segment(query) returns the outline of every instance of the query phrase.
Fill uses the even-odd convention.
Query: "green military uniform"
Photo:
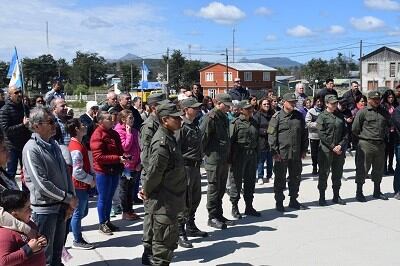
[[[245,116],[241,114],[239,117],[234,119],[230,125],[231,151],[230,157],[232,173],[231,179],[230,198],[232,205],[232,213],[233,217],[241,219],[241,216],[237,205],[240,198],[240,192],[242,188],[242,181],[244,184],[244,193],[243,195],[246,206],[245,214],[257,216],[261,214],[255,211],[252,204],[256,178],[257,159],[258,147],[258,123],[251,117],[247,121]],[[244,109],[252,108],[252,105],[245,101],[241,101],[238,106],[239,108]]]
[[[186,211],[180,215],[179,219],[180,225],[179,235],[180,233],[179,245],[186,247],[192,247],[192,245],[187,239],[186,233],[190,236],[207,236],[208,234],[199,230],[195,224],[195,214],[201,200],[201,177],[200,168],[202,161],[202,136],[197,119],[191,121],[184,116],[183,117],[182,127],[177,134],[177,141],[182,153],[187,182],[186,207]],[[195,98],[191,97],[183,100],[180,102],[181,108],[198,108],[202,105]],[[185,222],[186,224],[186,231],[185,228]]]
[[[368,106],[357,113],[352,126],[352,131],[354,135],[358,137],[359,141],[357,151],[356,166],[357,200],[364,202],[365,198],[362,191],[362,187],[365,182],[365,178],[372,166],[371,178],[374,183],[374,192],[373,196],[376,198],[387,199],[380,191],[380,185],[384,170],[385,158],[385,144],[384,139],[389,127],[389,115],[387,111],[383,109],[380,105],[375,108],[368,104]],[[378,91],[371,91],[367,94],[369,99],[380,99],[381,95]]]
[[[158,118],[155,113],[152,113],[145,121],[142,126],[140,132],[140,139],[141,157],[142,171],[141,175],[142,185],[147,179],[146,172],[150,165],[149,162],[149,151],[151,142],[154,135],[159,127],[159,123]],[[152,226],[148,210],[148,203],[144,201],[144,209],[145,213],[143,223],[143,239],[142,239],[145,250],[142,257],[144,265],[150,265],[149,258],[153,252],[151,251],[153,235],[152,234]],[[148,100],[148,104],[159,104],[165,102],[165,94],[157,93],[149,96]]]
[[[229,123],[226,113],[216,108],[215,108],[204,116],[201,126],[201,130],[203,135],[203,150],[205,154],[204,162],[208,180],[207,203],[207,207],[209,215],[208,225],[221,229],[226,228],[226,222],[223,216],[222,201],[225,191],[228,173],[228,159],[230,146],[229,129]],[[227,94],[218,94],[216,97],[217,101],[222,102],[228,106],[232,106],[231,97]]]
[[[345,159],[345,154],[348,138],[346,124],[343,114],[336,110],[333,113],[329,112],[325,109],[318,117],[316,122],[320,141],[318,156],[319,170],[318,188],[320,192],[320,198],[319,202],[321,206],[326,205],[325,196],[325,191],[327,187],[327,181],[330,170],[332,170],[332,185],[334,196],[333,200],[335,203],[346,204],[339,196],[339,192],[341,185],[341,180],[343,173],[343,167]],[[327,95],[325,98],[325,103],[337,103],[339,99],[334,95]],[[336,154],[333,150],[337,145],[341,145],[341,155]]]
[[[284,195],[283,191],[285,190],[286,182],[286,173],[289,172],[288,182],[290,201],[289,207],[300,208],[301,205],[297,202],[298,193],[301,179],[302,165],[301,156],[306,153],[308,145],[308,137],[304,119],[301,113],[297,109],[287,114],[282,107],[282,109],[274,114],[271,118],[267,132],[268,134],[268,140],[271,150],[272,156],[280,156],[281,160],[275,160],[274,167],[274,171],[275,175],[274,184],[275,199],[277,204],[277,210],[284,211],[283,205]],[[293,102],[297,101],[295,93],[288,93],[283,96],[283,101],[289,101]]]
[[[144,193],[147,197],[146,204],[146,210],[151,225],[152,237],[151,245],[153,256],[153,265],[169,265],[173,255],[173,250],[177,248],[178,234],[178,229],[177,214],[183,211],[185,203],[186,181],[182,156],[173,132],[163,127],[159,127],[152,140],[149,149],[148,159],[149,165],[146,171],[146,178],[142,184]],[[160,117],[169,116],[180,116],[182,112],[179,112],[174,104],[162,104],[157,108],[157,112]],[[144,223],[144,232],[147,225]]]

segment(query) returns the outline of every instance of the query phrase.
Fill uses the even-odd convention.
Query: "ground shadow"
[[[186,250],[175,253],[176,257],[173,261],[195,261],[200,260],[199,263],[207,263],[216,259],[222,258],[229,255],[233,253],[237,250],[244,248],[256,248],[260,246],[256,244],[249,242],[239,242],[230,240],[228,241],[222,241],[217,243],[213,243],[211,246],[201,247]],[[204,256],[205,253],[208,256]],[[235,263],[230,265],[236,265]],[[242,263],[238,265],[243,265]]]
[[[132,260],[124,259],[119,259],[113,260],[101,261],[85,264],[81,264],[81,266],[122,266],[143,265],[141,263],[141,258],[136,258]]]
[[[143,219],[135,221],[117,220],[112,220],[112,223],[117,226],[120,227],[120,231],[124,232],[125,231],[137,231],[142,230],[142,227]],[[82,231],[98,230],[99,226],[98,224],[94,224],[90,225],[82,226]]]
[[[91,242],[94,244],[99,248],[104,247],[134,247],[138,246],[142,244],[142,238],[143,234],[141,232],[137,234],[131,234],[123,236],[110,238],[109,239],[98,242]]]

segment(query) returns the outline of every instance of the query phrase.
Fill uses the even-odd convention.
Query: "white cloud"
[[[312,36],[314,33],[308,28],[302,25],[298,25],[294,27],[286,30],[287,34],[294,37],[305,37]]]
[[[390,0],[365,0],[364,3],[366,6],[372,9],[386,10],[391,11],[400,11],[400,3],[396,1]]]
[[[386,33],[390,36],[400,36],[400,27],[395,27],[395,28],[391,30],[388,32]]]
[[[363,31],[373,31],[378,30],[385,26],[385,25],[384,21],[372,16],[365,16],[361,18],[356,18],[352,17],[350,20],[350,22],[353,26],[355,28],[358,30]]]
[[[274,35],[272,34],[270,34],[266,36],[265,39],[267,41],[271,42],[272,41],[276,41],[277,39],[278,38]]]
[[[246,16],[244,12],[237,7],[233,5],[225,5],[219,2],[211,2],[207,7],[202,7],[199,11],[195,13],[196,15],[205,19],[208,19],[220,24],[232,24],[242,19]],[[190,14],[195,14],[189,11],[184,12],[190,15]]]
[[[272,10],[266,7],[260,7],[256,9],[255,12],[256,15],[267,16],[272,14]]]
[[[73,58],[77,50],[95,52],[106,58],[118,58],[129,52],[141,56],[165,51],[166,47],[184,48],[182,42],[170,34],[163,25],[164,21],[162,10],[152,5],[138,4],[86,7],[77,6],[73,1],[66,5],[62,1],[30,0],[25,0],[23,4],[19,1],[9,2],[7,8],[2,9],[2,14],[0,18],[0,36],[8,36],[0,41],[0,60],[10,60],[13,47],[17,46],[20,57],[35,57],[42,54],[47,53],[45,27],[47,20],[49,24],[49,35],[50,53],[56,58],[63,57],[69,60]],[[18,10],[18,16],[15,16],[15,10]]]
[[[331,34],[335,34],[335,35],[344,33],[345,31],[345,29],[341,26],[337,25],[334,25],[330,26],[328,33],[329,32]]]

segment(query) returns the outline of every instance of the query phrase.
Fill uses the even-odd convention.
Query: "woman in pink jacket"
[[[126,220],[137,220],[139,217],[132,208],[134,193],[133,189],[135,184],[140,178],[140,169],[141,171],[140,160],[139,133],[133,126],[134,119],[131,110],[122,110],[119,114],[118,120],[120,120],[113,130],[117,131],[120,136],[121,141],[124,152],[124,155],[127,160],[124,164],[124,172],[120,181],[120,197],[123,213],[122,218]]]

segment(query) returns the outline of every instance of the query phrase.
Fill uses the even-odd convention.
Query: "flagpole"
[[[18,66],[20,70],[20,76],[22,83],[21,81],[22,88],[21,93],[22,99],[22,103],[24,114],[27,115],[27,111],[25,107],[24,100],[24,94],[25,88],[23,72],[22,64],[20,64],[19,58],[18,56],[17,49],[18,48],[14,47],[15,49],[16,57]]]

